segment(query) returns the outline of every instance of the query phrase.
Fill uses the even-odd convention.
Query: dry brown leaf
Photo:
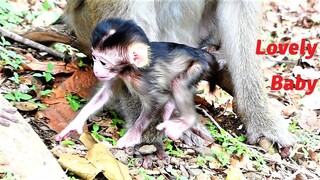
[[[318,155],[320,155],[316,152],[310,149],[309,148],[308,153],[312,161],[319,162]]]
[[[259,146],[269,153],[272,154],[276,153],[276,152],[275,148],[274,148],[272,143],[267,139],[263,137],[259,140]]]
[[[20,110],[23,111],[32,111],[38,108],[39,107],[35,104],[30,102],[15,102],[15,107]]]
[[[282,111],[284,116],[288,117],[292,116],[295,112],[297,110],[295,106],[291,105],[287,105],[289,106],[285,106],[283,109],[283,111]]]
[[[263,74],[266,79],[267,77],[267,81],[266,84],[270,84],[272,79],[273,75],[275,75],[274,69],[272,68],[264,68],[263,70]]]
[[[86,70],[81,70],[79,69],[73,73],[73,75],[61,84],[61,91],[67,94],[76,94],[83,98],[88,98],[94,85],[96,84],[97,80],[91,68],[86,68]]]
[[[216,100],[218,97],[219,101],[223,101],[225,102],[231,99],[232,101],[232,96],[231,96],[226,93],[220,88],[216,88],[214,92],[213,93],[213,94]]]
[[[195,102],[196,104],[200,104],[206,107],[207,108],[211,107],[211,104],[205,99],[199,96],[195,96]]]
[[[231,159],[231,154],[229,154],[225,151],[223,149],[221,146],[221,145],[214,143],[213,144],[209,146],[211,150],[211,151],[216,152],[223,153],[224,155],[222,156],[226,157],[230,157],[228,158]]]
[[[25,62],[26,64],[30,63],[34,63],[39,62],[39,60],[35,58],[34,57],[31,53],[25,53],[27,54],[23,54],[21,55],[25,57]]]
[[[274,98],[269,98],[268,101],[273,108],[275,112],[276,113],[281,114],[283,110],[285,107],[280,101]]]
[[[50,120],[48,126],[52,129],[59,132],[67,126],[71,120],[75,117],[76,113],[74,110],[72,110],[68,102],[65,97],[66,95],[71,94],[77,94],[81,97],[85,98],[89,97],[92,88],[96,82],[96,79],[93,73],[91,68],[87,68],[86,70],[78,70],[69,78],[61,83],[62,82],[57,82],[54,86],[53,93],[51,93],[49,97],[45,97],[42,99],[42,103],[49,105],[46,109],[41,111],[37,112],[36,117],[44,117]]]
[[[21,84],[32,85],[39,84],[37,83],[41,84],[41,83],[38,79],[31,75],[27,75],[25,76],[20,76],[20,82]]]
[[[244,168],[250,171],[254,171],[255,169],[253,164],[251,160],[250,159],[249,155],[248,154],[244,154],[240,159],[239,169],[240,168]]]
[[[86,159],[75,155],[62,154],[59,159],[58,161],[61,166],[65,169],[74,173],[80,177],[85,179],[88,180],[94,179],[96,175],[101,171],[98,169]]]
[[[275,23],[279,23],[280,18],[279,17],[276,12],[268,11],[270,12],[266,12],[266,16],[269,21]]]
[[[287,94],[290,98],[291,103],[292,101],[293,106],[298,107],[300,106],[300,102],[302,97],[298,94],[295,94],[294,91],[287,91]]]
[[[3,73],[0,73],[0,85],[7,79],[6,77],[1,74]],[[1,66],[0,68],[0,72],[1,72]]]
[[[244,175],[243,175],[241,170],[238,168],[233,167],[228,171],[227,175],[226,180],[240,180],[245,179]]]
[[[315,109],[320,109],[320,92],[315,92],[309,95],[307,95],[301,99],[300,103],[303,104],[304,107],[308,109],[317,110]]]
[[[300,173],[296,175],[298,176],[295,177],[295,180],[308,180],[308,178],[303,174]]]
[[[31,75],[28,75],[24,76],[20,76],[20,83],[23,84],[30,86],[35,86],[36,99],[40,99],[42,95],[40,94],[41,90],[43,90],[42,86],[42,82],[38,79]]]
[[[91,134],[87,132],[83,132],[85,133],[82,133],[79,139],[82,143],[88,150],[92,149],[95,144],[97,144],[97,141],[93,138]]]
[[[73,62],[71,62],[67,64],[65,62],[57,61],[51,61],[41,62],[36,59],[32,57],[33,56],[29,54],[24,56],[30,61],[26,61],[26,64],[22,65],[25,70],[36,71],[42,71],[44,72],[48,70],[48,65],[49,63],[53,64],[53,74],[55,75],[61,73],[70,73],[74,72],[79,69],[77,66],[77,64]]]
[[[41,99],[41,102],[45,104],[51,105],[52,104],[63,103],[68,104],[68,102],[66,98],[64,97],[67,95],[58,88],[55,89],[53,89],[53,92],[49,95],[51,96],[47,96]]]
[[[198,83],[197,88],[198,91],[202,91],[204,92],[196,96],[196,102],[201,104],[205,106],[206,107],[210,107],[212,102],[214,102],[218,99],[211,93],[210,94],[209,88],[210,90],[209,85],[210,84],[206,81],[200,81],[200,83]],[[200,99],[197,99],[198,98]]]
[[[111,180],[115,180],[122,179],[124,180],[131,179],[130,174],[129,176],[129,171],[128,167],[116,160],[106,147],[99,143],[94,145],[92,149],[87,152],[86,158],[96,167],[101,170],[106,177]]]
[[[238,158],[236,158],[232,157],[231,159],[230,157],[230,166],[233,167],[238,168],[242,168],[240,166],[240,162]]]
[[[269,4],[272,8],[277,10],[278,8],[279,10],[279,6],[277,2],[273,1],[272,0]]]
[[[221,163],[216,159],[212,159],[209,163],[210,170],[211,169],[220,169],[221,167]]]
[[[61,99],[56,99],[56,101],[57,103],[51,105],[45,109],[37,112],[35,116],[37,117],[35,118],[44,117],[50,120],[49,121],[47,125],[52,129],[58,132],[59,132],[65,128],[74,117],[75,117],[76,113],[75,111],[71,109],[70,105],[68,103],[64,103],[65,99],[66,98],[59,98]]]
[[[314,21],[309,17],[304,17],[302,21],[303,28],[304,27],[309,29],[314,25]]]
[[[318,117],[317,119],[317,114],[314,110],[306,109],[308,108],[303,108],[303,110],[296,116],[295,120],[299,122],[299,126],[300,126],[304,129],[310,131],[314,131],[312,130],[319,129],[320,127],[320,120]]]
[[[297,75],[300,74],[302,79],[320,79],[320,72],[315,70],[316,69],[311,68],[307,69],[307,68],[304,69],[300,66],[295,66],[292,71],[293,71],[293,75],[294,73],[297,77]]]

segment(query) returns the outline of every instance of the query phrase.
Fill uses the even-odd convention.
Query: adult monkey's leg
[[[294,144],[294,140],[284,124],[284,122],[279,114],[276,114],[267,101],[267,97],[263,83],[263,78],[261,64],[262,58],[255,54],[256,44],[258,37],[260,28],[262,11],[261,6],[261,2],[253,0],[243,1],[219,1],[217,8],[217,17],[219,32],[222,42],[221,47],[227,62],[228,67],[234,88],[234,94],[237,99],[237,109],[240,117],[246,123],[247,133],[247,138],[250,143],[256,143],[260,137],[264,136],[270,141],[279,143],[284,147],[289,147]]]

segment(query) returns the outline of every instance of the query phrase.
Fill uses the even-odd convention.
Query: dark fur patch
[[[148,39],[146,35],[140,26],[139,26],[131,20],[127,20],[116,18],[112,18],[110,19],[102,20],[95,28],[93,31],[92,36],[91,42],[94,49],[103,50],[107,48],[110,48],[120,46],[124,46],[129,45],[133,43],[140,42],[149,45],[149,43]],[[109,34],[111,30],[115,30],[115,34]]]

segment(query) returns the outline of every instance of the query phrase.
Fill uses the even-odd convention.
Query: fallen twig
[[[52,55],[63,59],[65,57],[63,53],[55,50],[49,47],[47,47],[43,45],[29,39],[25,38],[6,29],[2,27],[0,27],[0,32],[3,36],[8,37],[16,41],[24,44],[29,46],[40,50],[43,51],[47,52]]]

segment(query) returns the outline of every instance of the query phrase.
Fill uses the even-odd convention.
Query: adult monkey
[[[144,30],[151,41],[170,41],[196,47],[200,46],[215,45],[221,46],[221,51],[227,62],[228,71],[222,69],[219,85],[237,98],[237,110],[239,115],[246,125],[247,134],[246,135],[249,143],[256,143],[262,135],[272,142],[276,142],[286,148],[282,156],[288,156],[289,149],[295,142],[284,124],[280,115],[274,113],[267,101],[267,96],[264,89],[261,67],[261,58],[255,54],[256,41],[258,38],[261,20],[261,2],[257,0],[226,1],[218,0],[152,0],[146,1],[138,0],[134,1],[124,0],[69,0],[66,7],[65,15],[68,23],[74,31],[79,41],[83,46],[82,50],[88,54],[90,53],[90,41],[91,33],[96,24],[102,19],[110,17],[118,17],[132,19],[138,23]],[[228,77],[231,77],[232,83]]]

